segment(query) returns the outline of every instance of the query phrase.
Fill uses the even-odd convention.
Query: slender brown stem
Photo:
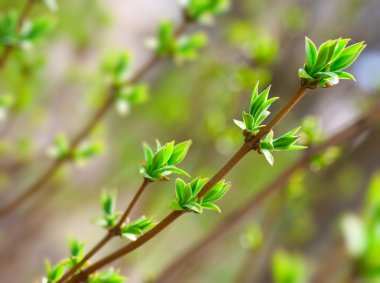
[[[235,166],[247,153],[251,151],[258,141],[262,137],[281,121],[284,116],[288,113],[303,96],[308,90],[304,87],[302,85],[296,93],[276,116],[269,123],[266,127],[262,129],[252,141],[244,143],[241,147],[213,177],[207,182],[198,195],[200,198],[206,194],[210,190],[235,167]],[[67,282],[78,283],[85,279],[92,273],[103,266],[131,252],[145,243],[158,234],[170,224],[176,220],[176,219],[185,212],[180,213],[175,211],[170,214],[156,226],[136,241],[120,249],[92,265]]]
[[[46,183],[50,180],[65,162],[70,159],[66,158],[53,162],[47,170],[30,186],[22,193],[9,203],[0,208],[0,218],[5,216],[10,213],[38,191],[43,188]],[[78,145],[87,137],[112,106],[115,100],[115,93],[116,89],[113,85],[109,90],[106,99],[102,105],[90,118],[79,133],[74,138],[71,143],[70,152],[73,152]],[[160,61],[160,57],[156,56],[152,56],[151,59],[146,62],[141,69],[137,71],[133,77],[128,83],[134,83],[138,81],[146,74]],[[189,21],[185,20],[178,28],[176,33],[178,37],[183,32],[190,23]]]
[[[32,9],[33,3],[34,5],[35,0],[26,0],[26,2],[17,21],[16,30],[18,34],[20,32],[23,25],[23,24],[30,13]],[[14,49],[14,47],[12,46],[6,46],[4,50],[2,55],[0,57],[0,69],[4,67],[6,63],[7,60],[11,54]]]
[[[167,266],[158,278],[153,282],[158,283],[178,282],[176,276],[185,268],[191,265],[190,263],[200,258],[204,259],[207,254],[207,251],[217,244],[229,233],[241,225],[244,221],[250,217],[253,212],[259,208],[261,204],[271,196],[283,190],[290,177],[298,170],[307,168],[310,162],[310,158],[316,154],[321,153],[329,147],[335,145],[340,145],[353,139],[374,125],[380,118],[380,103],[378,103],[364,116],[331,137],[323,143],[316,147],[308,149],[305,155],[296,161],[275,179],[258,193],[254,195],[243,205],[237,210],[225,218],[225,220],[218,225],[204,238],[190,247],[183,253],[173,260],[171,264]],[[322,280],[318,280],[314,282],[325,282]]]
[[[61,283],[77,272],[85,263],[105,245],[114,237],[119,235],[119,232],[122,225],[127,219],[144,191],[150,182],[148,179],[144,178],[144,180],[140,187],[134,196],[132,200],[115,226],[111,229],[108,232],[87,254],[83,258],[83,259],[70,269],[57,283]]]
[[[96,262],[72,278],[68,283],[78,283],[84,280],[92,273],[104,266],[121,257],[130,253],[151,239],[162,231],[184,213],[184,211],[174,211],[165,218],[155,227],[142,236],[136,241],[125,246]],[[333,139],[332,138],[312,152],[316,152],[324,150],[333,144],[340,143],[355,137],[366,129],[380,118],[380,104],[377,104],[371,112],[365,117],[361,119],[353,125],[335,135]],[[203,188],[199,195],[202,196],[208,191],[230,171],[251,149],[251,142],[249,143],[245,143],[231,159],[225,164]],[[270,191],[264,190],[258,196],[254,198],[253,204],[251,203],[249,207],[245,207],[243,214],[252,207],[256,208],[266,197],[270,195]],[[286,111],[283,110],[279,113],[286,113],[284,114],[278,115],[274,118],[279,122],[294,106],[296,102],[288,102],[284,108],[289,109]],[[306,93],[306,89],[301,91],[302,87],[290,101],[298,101]],[[271,187],[271,191],[275,191],[279,188],[276,184],[275,186]],[[269,131],[277,124],[274,123],[269,123],[270,126]],[[294,168],[299,168],[300,165],[294,164]],[[302,164],[307,161],[301,160],[299,164]],[[310,158],[310,154],[304,156]],[[288,171],[295,170],[296,169],[291,169]],[[228,222],[231,224],[235,222]]]

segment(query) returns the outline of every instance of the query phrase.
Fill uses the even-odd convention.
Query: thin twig
[[[35,0],[26,0],[26,2],[22,10],[17,22],[16,27],[16,31],[18,34],[21,30],[24,23],[31,11]],[[0,57],[0,69],[2,69],[5,65],[9,57],[14,49],[14,47],[9,45],[4,48],[3,53]]]
[[[154,282],[156,283],[173,282],[174,277],[191,262],[196,259],[203,258],[207,250],[209,249],[229,233],[239,226],[246,219],[267,199],[271,196],[283,190],[291,175],[300,169],[308,167],[312,156],[325,150],[330,146],[342,144],[353,139],[371,127],[376,122],[380,119],[380,103],[377,103],[367,114],[328,139],[328,140],[316,147],[307,149],[306,154],[296,161],[274,180],[259,192],[251,197],[246,203],[233,213],[226,217],[225,220],[216,227],[204,238],[189,248],[171,263]],[[318,280],[317,282],[325,282]]]
[[[62,158],[54,161],[46,171],[30,186],[22,193],[11,202],[0,208],[0,218],[5,216],[10,213],[30,197],[43,188],[46,183],[50,180],[66,161],[71,160],[68,158]],[[114,103],[116,98],[115,95],[116,89],[113,85],[109,90],[106,99],[102,105],[92,116],[73,140],[70,147],[70,152],[73,152],[78,145],[85,139],[110,109]],[[138,81],[146,74],[160,61],[160,57],[156,56],[152,56],[141,69],[137,71],[133,77],[128,83],[132,84]],[[182,33],[190,23],[189,21],[184,21],[178,28],[176,35]]]
[[[86,279],[91,273],[119,258],[133,251],[147,242],[162,231],[184,213],[184,211],[174,211],[161,221],[159,224],[135,241],[123,247],[91,265],[86,269],[74,276],[68,283],[78,283]],[[380,104],[377,104],[369,114],[356,122],[356,123],[340,132],[323,144],[313,149],[313,153],[322,151],[332,145],[338,144],[354,138],[362,133],[376,121],[380,118]],[[208,191],[230,171],[251,149],[251,147],[252,141],[244,144],[238,151],[226,164],[204,187],[200,194],[203,195]],[[277,184],[269,189],[261,192],[255,197],[253,202],[242,210],[241,213],[244,214],[251,209],[255,208],[274,192],[278,190]],[[276,117],[277,121],[279,121],[285,116],[287,112],[283,110]],[[312,152],[310,150],[308,157],[306,155],[305,160],[298,161],[302,164],[312,156]],[[292,103],[287,103],[286,107],[292,108],[295,105]],[[296,97],[300,96],[300,91],[298,91],[295,96]],[[294,164],[293,168],[301,165]],[[281,181],[277,179],[278,183],[282,184]],[[269,125],[275,126],[275,124],[269,123]],[[291,167],[288,171],[294,170]],[[287,175],[283,175],[285,179]],[[212,237],[210,241],[214,241]],[[294,102],[294,99],[289,100]],[[306,94],[304,91],[302,95]],[[235,222],[228,222],[231,224]]]
[[[259,131],[259,133],[250,141],[246,141],[234,155],[227,162],[204,186],[198,195],[199,199],[209,191],[234,168],[241,159],[249,152],[253,149],[255,149],[261,138],[275,127],[306,93],[308,89],[301,85],[297,92],[294,95],[266,127]],[[163,230],[180,216],[186,212],[182,211],[173,211],[156,226],[149,231],[134,242],[133,242],[111,254],[96,262],[67,282],[74,283],[78,283],[86,279],[89,275],[105,265],[131,252],[141,246]]]
[[[83,259],[70,269],[57,283],[61,283],[77,272],[85,263],[105,245],[114,237],[119,235],[119,232],[122,225],[127,219],[144,191],[150,182],[148,179],[144,178],[144,180],[139,189],[134,196],[132,200],[126,209],[116,225],[111,229],[108,232],[87,254],[83,258]]]

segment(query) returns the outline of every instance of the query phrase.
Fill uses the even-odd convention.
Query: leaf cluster
[[[14,48],[29,48],[42,39],[46,36],[52,25],[52,22],[48,18],[42,17],[36,18],[35,20],[31,20],[25,21],[18,31],[18,21],[20,16],[19,12],[15,11],[9,11],[0,17],[0,46],[6,46]]]
[[[51,266],[50,262],[46,260],[45,265],[46,275],[43,279],[42,283],[52,283],[56,282],[61,279],[66,271],[70,269],[84,258],[84,243],[81,242],[73,238],[70,238],[69,241],[70,256],[66,259],[63,260],[57,264],[53,266]]]
[[[279,97],[275,97],[268,99],[269,92],[270,90],[270,86],[260,93],[258,90],[259,82],[257,82],[252,92],[251,98],[250,102],[249,113],[244,111],[242,114],[243,121],[234,120],[235,124],[244,130],[248,130],[250,135],[253,135],[263,127],[262,122],[271,114],[268,110],[271,104],[276,101]]]
[[[158,140],[156,140],[156,149],[155,153],[148,144],[144,143],[144,163],[141,167],[140,172],[143,176],[151,181],[163,180],[167,180],[169,175],[174,174],[182,174],[188,176],[190,175],[187,172],[175,166],[180,163],[185,157],[191,144],[190,140],[180,143],[176,145],[174,141],[169,142],[163,145],[162,146]]]
[[[69,140],[65,134],[62,133],[57,135],[54,139],[53,143],[48,149],[48,154],[52,157],[58,159],[70,158],[72,160],[80,164],[85,162],[103,152],[103,144],[99,141],[88,141],[81,143],[78,147],[71,151],[71,146]]]
[[[101,196],[101,205],[102,203],[103,216],[95,219],[96,224],[107,229],[112,229],[116,225],[121,214],[120,212],[116,212],[116,200],[117,196],[116,191],[109,191],[107,192],[103,192]]]
[[[182,2],[185,9],[185,13],[188,18],[194,21],[201,22],[211,22],[215,16],[226,11],[229,8],[230,2],[229,0],[186,0]]]
[[[200,32],[189,35],[183,35],[179,37],[176,36],[175,28],[173,23],[169,21],[162,21],[159,26],[156,37],[148,40],[147,43],[148,47],[152,49],[158,56],[165,57],[172,57],[178,62],[193,60],[197,57],[198,50],[204,47],[207,43],[207,37],[204,33]]]
[[[235,120],[234,121],[236,125],[243,129],[243,134],[249,139],[254,138],[259,131],[264,127],[263,122],[270,114],[268,110],[271,104],[279,98],[275,97],[268,99],[270,87],[259,93],[258,87],[259,83],[257,82],[252,93],[250,103],[249,113],[245,112],[242,113],[243,121]],[[271,151],[296,150],[304,149],[304,146],[296,145],[296,142],[299,140],[300,136],[296,135],[300,128],[297,128],[275,139],[272,130],[261,140],[259,145],[256,150],[264,155],[268,162],[273,166],[274,160]]]
[[[305,146],[297,145],[296,143],[299,139],[301,137],[296,134],[300,130],[300,126],[299,128],[294,129],[283,135],[277,138],[274,138],[273,131],[271,131],[265,136],[260,145],[259,152],[264,154],[265,157],[270,164],[273,165],[274,161],[271,151],[298,150],[305,149]]]
[[[169,203],[169,207],[174,210],[178,210],[191,211],[198,213],[202,213],[203,209],[216,211],[220,213],[221,211],[219,207],[212,202],[217,201],[223,197],[229,189],[229,185],[223,180],[219,182],[210,190],[202,197],[200,199],[198,196],[203,187],[207,182],[207,179],[198,178],[189,183],[185,183],[183,180],[178,178],[175,184],[175,189],[176,199],[171,200]]]
[[[127,85],[119,89],[118,90],[116,94],[116,108],[118,112],[120,115],[124,115],[128,114],[130,107],[131,104],[140,104],[146,102],[148,98],[148,92],[149,92],[147,84],[137,84],[137,85],[130,86],[132,85]]]
[[[340,78],[341,79],[355,80],[354,76],[347,72],[342,71],[350,66],[357,58],[367,45],[362,41],[347,47],[347,45],[350,39],[343,39],[341,38],[333,40],[329,40],[321,44],[317,50],[315,45],[310,39],[306,37],[305,42],[306,62],[303,68],[299,68],[299,76],[302,80],[302,84],[306,87],[310,88],[323,87],[331,87],[339,83]]]
[[[115,268],[109,268],[108,270],[95,273],[90,275],[87,282],[90,283],[122,283],[126,281],[126,277],[119,275],[119,271],[114,269]]]
[[[115,86],[119,90],[123,86],[125,86],[132,75],[132,68],[131,70],[132,62],[132,56],[130,52],[125,51],[111,54],[106,57],[103,64],[103,68],[108,77],[114,87]]]
[[[155,226],[157,224],[152,221],[152,218],[149,218],[145,216],[141,216],[141,217],[129,223],[123,223],[123,224],[120,229],[120,235],[123,237],[128,239],[132,241],[136,241],[138,237],[142,235],[145,232],[149,230]]]

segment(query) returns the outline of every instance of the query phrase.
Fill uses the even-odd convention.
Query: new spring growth
[[[46,36],[52,25],[52,22],[48,19],[44,17],[40,17],[33,20],[28,20],[23,22],[21,26],[19,26],[20,13],[16,11],[10,11],[0,16],[0,51],[4,47],[19,48],[24,49],[29,48],[42,39]]]
[[[174,23],[168,21],[164,21],[160,23],[158,29],[157,34],[155,38],[151,38],[146,41],[147,46],[155,52],[157,56],[164,57],[172,57],[176,62],[180,62],[192,60],[196,59],[199,49],[204,47],[207,43],[207,37],[204,33],[200,32],[189,35],[182,35],[178,38],[175,31]]]
[[[248,113],[243,111],[242,115],[243,121],[234,120],[235,124],[243,130],[243,134],[246,138],[246,141],[251,141],[264,126],[263,121],[271,114],[268,110],[271,104],[279,98],[275,97],[268,99],[270,87],[259,93],[258,89],[259,83],[257,82],[251,96],[249,111]],[[272,151],[293,150],[298,150],[303,149],[306,147],[295,144],[300,137],[297,134],[300,128],[297,128],[275,139],[273,131],[271,131],[262,139],[254,150],[264,155],[267,161],[272,165],[274,164],[274,159],[271,153]]]
[[[196,213],[202,213],[203,209],[216,211],[220,213],[221,211],[219,207],[212,202],[217,201],[223,197],[229,189],[229,185],[223,180],[219,182],[209,191],[202,197],[200,199],[198,196],[203,187],[207,182],[207,179],[198,178],[189,183],[185,183],[183,180],[178,178],[175,184],[175,192],[176,198],[169,202],[169,207],[174,210],[192,211]]]
[[[184,8],[186,17],[190,20],[199,22],[206,23],[212,22],[213,18],[217,15],[224,12],[229,8],[230,2],[229,0],[181,0],[180,2]]]
[[[74,238],[69,238],[69,241],[68,241],[70,253],[69,257],[64,259],[57,264],[52,266],[49,261],[46,261],[45,264],[46,276],[43,278],[42,283],[52,283],[56,282],[61,279],[65,272],[70,269],[83,259],[84,255],[84,243],[79,241]]]
[[[180,143],[176,145],[174,141],[161,145],[157,139],[156,142],[156,150],[154,153],[150,146],[145,143],[143,144],[144,150],[144,163],[141,167],[140,172],[145,178],[151,181],[168,180],[169,175],[174,174],[182,174],[188,176],[190,175],[187,172],[175,166],[180,163],[185,157],[191,144],[191,140]]]
[[[56,159],[69,159],[79,164],[83,164],[92,158],[98,155],[103,152],[104,147],[102,142],[98,141],[88,141],[82,142],[76,149],[72,149],[69,141],[66,135],[60,132],[54,139],[53,144],[49,147],[47,151],[48,155]]]
[[[103,216],[96,218],[95,221],[96,224],[109,230],[113,229],[118,223],[122,213],[117,211],[116,210],[116,203],[117,195],[115,191],[111,191],[107,192],[104,192],[101,197],[101,201],[103,212]],[[155,224],[152,219],[145,216],[143,216],[131,222],[130,223],[128,218],[127,221],[120,226],[120,231],[117,232],[123,237],[128,239],[134,241],[145,232],[155,226]]]
[[[346,47],[350,39],[343,39],[341,38],[333,40],[329,40],[325,42],[317,49],[315,45],[310,39],[306,37],[305,42],[306,61],[304,67],[299,69],[299,76],[301,79],[302,85],[308,88],[313,89],[317,87],[331,87],[338,84],[340,79],[355,80],[354,76],[347,72],[342,71],[349,67],[357,58],[366,46],[363,41]]]

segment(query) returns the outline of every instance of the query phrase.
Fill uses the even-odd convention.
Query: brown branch
[[[19,33],[24,23],[31,11],[35,0],[26,0],[26,2],[22,10],[17,22],[16,27],[16,32]],[[0,57],[0,69],[2,69],[5,65],[12,52],[14,49],[14,47],[9,45],[4,48],[3,54]]]
[[[259,133],[251,140],[244,143],[241,147],[223,167],[207,182],[198,195],[200,198],[206,194],[210,190],[233,169],[236,165],[247,153],[256,148],[263,136],[272,130],[286,115],[306,93],[308,89],[301,85],[299,89],[295,94],[275,117],[269,123],[266,127],[259,131]],[[83,271],[78,274],[68,281],[70,283],[78,283],[86,279],[89,275],[105,265],[133,251],[148,241],[163,230],[180,216],[186,212],[182,211],[174,211],[161,221],[159,224],[135,241],[125,246],[96,262]]]
[[[370,128],[376,122],[380,119],[380,103],[377,103],[366,115],[336,134],[332,136],[322,144],[314,148],[309,148],[305,154],[281,174],[271,183],[250,198],[247,203],[231,214],[210,233],[204,238],[188,249],[172,262],[161,274],[154,282],[157,283],[171,282],[177,274],[191,262],[195,259],[203,258],[207,249],[209,249],[229,233],[239,226],[243,222],[267,199],[271,196],[283,190],[291,175],[299,169],[307,168],[310,162],[312,156],[325,150],[330,146],[342,144],[353,139],[363,132]],[[325,282],[320,280],[317,282]]]
[[[83,258],[83,259],[70,269],[57,283],[61,283],[77,272],[85,263],[105,245],[114,237],[119,235],[122,224],[126,221],[137,202],[146,188],[150,182],[148,179],[144,178],[144,180],[139,189],[134,196],[132,200],[115,226],[111,229],[108,232],[87,254]]]
[[[0,208],[0,218],[5,216],[10,213],[30,197],[43,188],[46,183],[50,180],[66,161],[70,160],[68,157],[54,161],[51,165],[37,180],[22,193],[11,202]],[[107,98],[99,109],[91,116],[89,120],[73,140],[70,147],[70,152],[73,152],[78,145],[85,139],[109,110],[112,106],[115,100],[115,95],[116,89],[113,85],[108,92]],[[128,83],[132,84],[138,81],[146,74],[160,61],[160,57],[154,55],[133,77]],[[190,23],[190,22],[186,20],[178,27],[176,34],[178,37],[183,32]]]

